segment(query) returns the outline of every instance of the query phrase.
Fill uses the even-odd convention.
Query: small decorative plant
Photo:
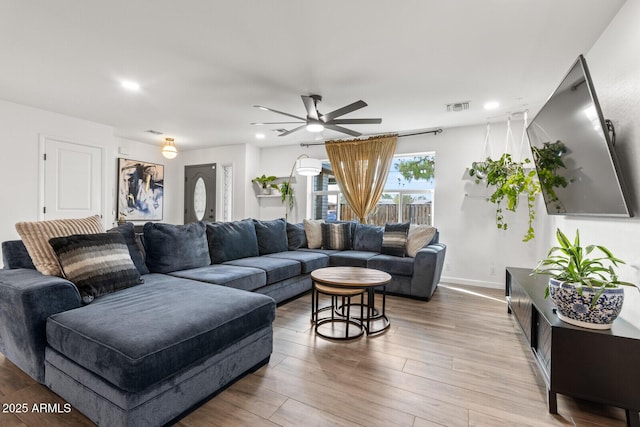
[[[600,245],[589,245],[582,248],[578,229],[572,243],[561,230],[557,228],[556,237],[559,246],[555,246],[550,249],[545,259],[541,260],[531,274],[539,274],[548,275],[557,280],[575,285],[579,294],[583,296],[583,287],[589,288],[595,294],[591,304],[593,305],[607,288],[616,288],[620,285],[636,286],[632,283],[619,281],[614,268],[626,262],[614,256],[610,250]],[[549,284],[545,291],[545,298],[549,296]],[[599,251],[598,257],[594,254]]]
[[[505,220],[503,212],[503,201],[507,200],[505,209],[515,212],[517,208],[519,196],[524,193],[527,199],[528,219],[528,229],[523,239],[525,242],[535,238],[535,233],[533,227],[533,222],[535,218],[535,210],[534,205],[536,197],[540,191],[540,185],[537,179],[535,168],[527,172],[525,165],[531,163],[529,159],[519,162],[513,161],[510,154],[505,153],[496,161],[488,157],[484,162],[473,162],[468,174],[474,178],[477,184],[485,182],[488,187],[493,185],[495,189],[493,193],[487,200],[496,205],[496,220],[497,228],[507,230],[508,226]]]
[[[284,182],[280,185],[279,190],[281,193],[281,200],[283,204],[288,202],[288,210],[291,211],[293,210],[295,204],[294,193],[293,188],[291,187],[289,182]]]
[[[277,178],[276,176],[267,176],[263,174],[261,177],[257,177],[252,180],[253,183],[256,183],[260,185],[263,190],[264,191],[265,191],[271,188],[278,189],[278,188],[277,184],[273,183]]]

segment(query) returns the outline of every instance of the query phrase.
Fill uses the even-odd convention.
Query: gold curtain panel
[[[332,167],[335,178],[347,202],[362,223],[366,222],[366,217],[376,206],[382,194],[395,151],[398,135],[386,135],[365,139],[329,141],[325,143],[325,148]]]

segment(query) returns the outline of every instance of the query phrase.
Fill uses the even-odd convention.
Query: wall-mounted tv
[[[628,217],[632,216],[609,130],[613,130],[611,123],[604,119],[584,57],[580,55],[568,73],[527,128],[527,131],[548,214]]]

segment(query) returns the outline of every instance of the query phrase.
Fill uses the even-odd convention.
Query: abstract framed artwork
[[[164,165],[128,159],[118,158],[118,207],[117,218],[123,217],[127,221],[159,221],[163,219],[164,179]]]

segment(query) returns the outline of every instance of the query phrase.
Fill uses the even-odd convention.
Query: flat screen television
[[[568,73],[527,128],[527,131],[548,214],[628,217],[632,216],[615,152],[610,131],[613,127],[610,121],[604,119],[584,57],[580,55]]]

